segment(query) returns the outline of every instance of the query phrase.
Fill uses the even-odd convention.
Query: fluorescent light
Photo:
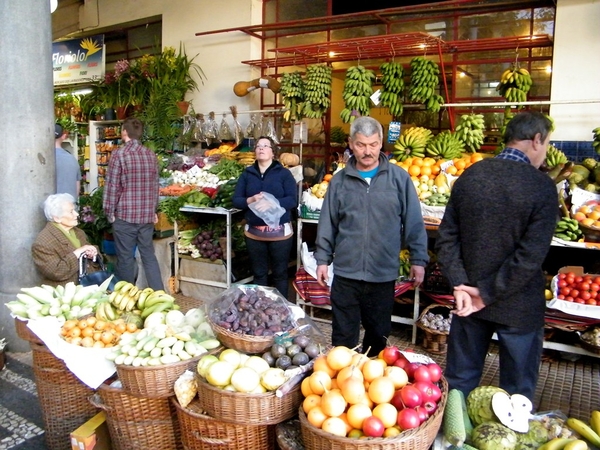
[[[50,0],[50,7],[51,13],[54,13],[56,10],[58,6],[58,0]]]

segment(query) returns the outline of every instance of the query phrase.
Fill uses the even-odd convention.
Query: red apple
[[[362,429],[363,433],[367,436],[372,437],[382,437],[385,430],[385,427],[382,421],[378,417],[374,416],[370,416],[365,418],[363,422]]]
[[[407,408],[399,411],[398,416],[397,423],[402,430],[406,430],[416,428],[420,425],[420,421],[419,416],[416,410],[411,408]]]

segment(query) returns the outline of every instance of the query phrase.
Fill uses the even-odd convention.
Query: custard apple
[[[495,386],[479,386],[472,390],[467,397],[466,401],[468,414],[474,426],[480,425],[485,422],[498,422],[498,420],[492,409],[492,398],[495,393],[500,392],[506,393],[508,395],[503,389]]]
[[[517,437],[517,445],[514,450],[534,450],[539,448],[543,444],[549,441],[550,439],[549,433],[546,427],[538,420],[529,420],[529,431],[526,433],[516,433]]]
[[[515,450],[517,445],[517,434],[507,427],[497,422],[485,422],[475,427],[472,433],[471,439],[474,446],[480,450]]]

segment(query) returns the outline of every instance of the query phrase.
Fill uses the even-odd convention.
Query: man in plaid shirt
[[[136,244],[140,254],[144,271],[149,287],[155,290],[163,289],[163,283],[153,244],[154,225],[157,221],[157,210],[159,194],[159,176],[158,161],[155,153],[139,143],[143,133],[143,124],[138,118],[127,118],[121,126],[121,135],[124,145],[113,152],[110,158],[105,183],[103,201],[103,209],[110,223],[112,223],[117,259],[115,274],[118,279],[135,283],[135,265],[134,252]]]

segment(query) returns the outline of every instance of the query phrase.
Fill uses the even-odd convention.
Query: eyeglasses
[[[260,144],[262,145],[258,145],[257,144],[256,149],[267,148],[271,149],[273,147],[269,145],[264,145]]]

